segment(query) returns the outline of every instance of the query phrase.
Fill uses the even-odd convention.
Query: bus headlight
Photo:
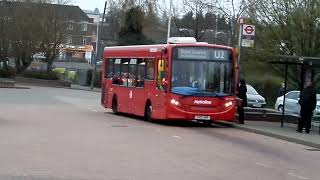
[[[234,102],[230,101],[226,103],[225,102],[225,107],[229,107],[233,105],[233,103]]]
[[[171,99],[170,103],[171,101],[171,104],[178,106],[180,105],[179,101],[175,100],[176,99]]]

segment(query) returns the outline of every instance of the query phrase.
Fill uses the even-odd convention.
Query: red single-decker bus
[[[158,120],[195,120],[210,124],[216,121],[235,121],[236,99],[235,95],[236,89],[236,63],[235,52],[231,47],[193,42],[189,42],[179,43],[179,39],[175,39],[176,44],[150,45],[124,46],[108,47],[104,50],[102,70],[102,91],[101,104],[107,108],[111,108],[114,113],[123,113],[132,114],[145,117],[147,121]]]

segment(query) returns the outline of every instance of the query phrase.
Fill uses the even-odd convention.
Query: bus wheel
[[[152,107],[151,103],[149,103],[146,105],[145,112],[145,120],[151,122],[152,122]]]
[[[112,110],[114,114],[118,114],[118,105],[116,96],[114,96],[112,102]]]

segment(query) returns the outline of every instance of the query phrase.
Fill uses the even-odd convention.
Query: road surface
[[[209,180],[298,180],[319,179],[320,151],[304,146],[272,138],[241,131],[236,129],[214,126],[205,128],[193,123],[180,123],[158,124],[146,122],[136,117],[114,115],[100,106],[100,93],[67,89],[36,87],[29,89],[0,89],[0,180],[108,180]]]

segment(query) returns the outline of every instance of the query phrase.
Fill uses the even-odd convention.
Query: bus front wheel
[[[146,105],[145,112],[145,120],[151,122],[152,122],[152,107],[151,103],[149,103]]]
[[[116,96],[114,96],[112,102],[112,110],[114,114],[118,114],[118,105]]]

